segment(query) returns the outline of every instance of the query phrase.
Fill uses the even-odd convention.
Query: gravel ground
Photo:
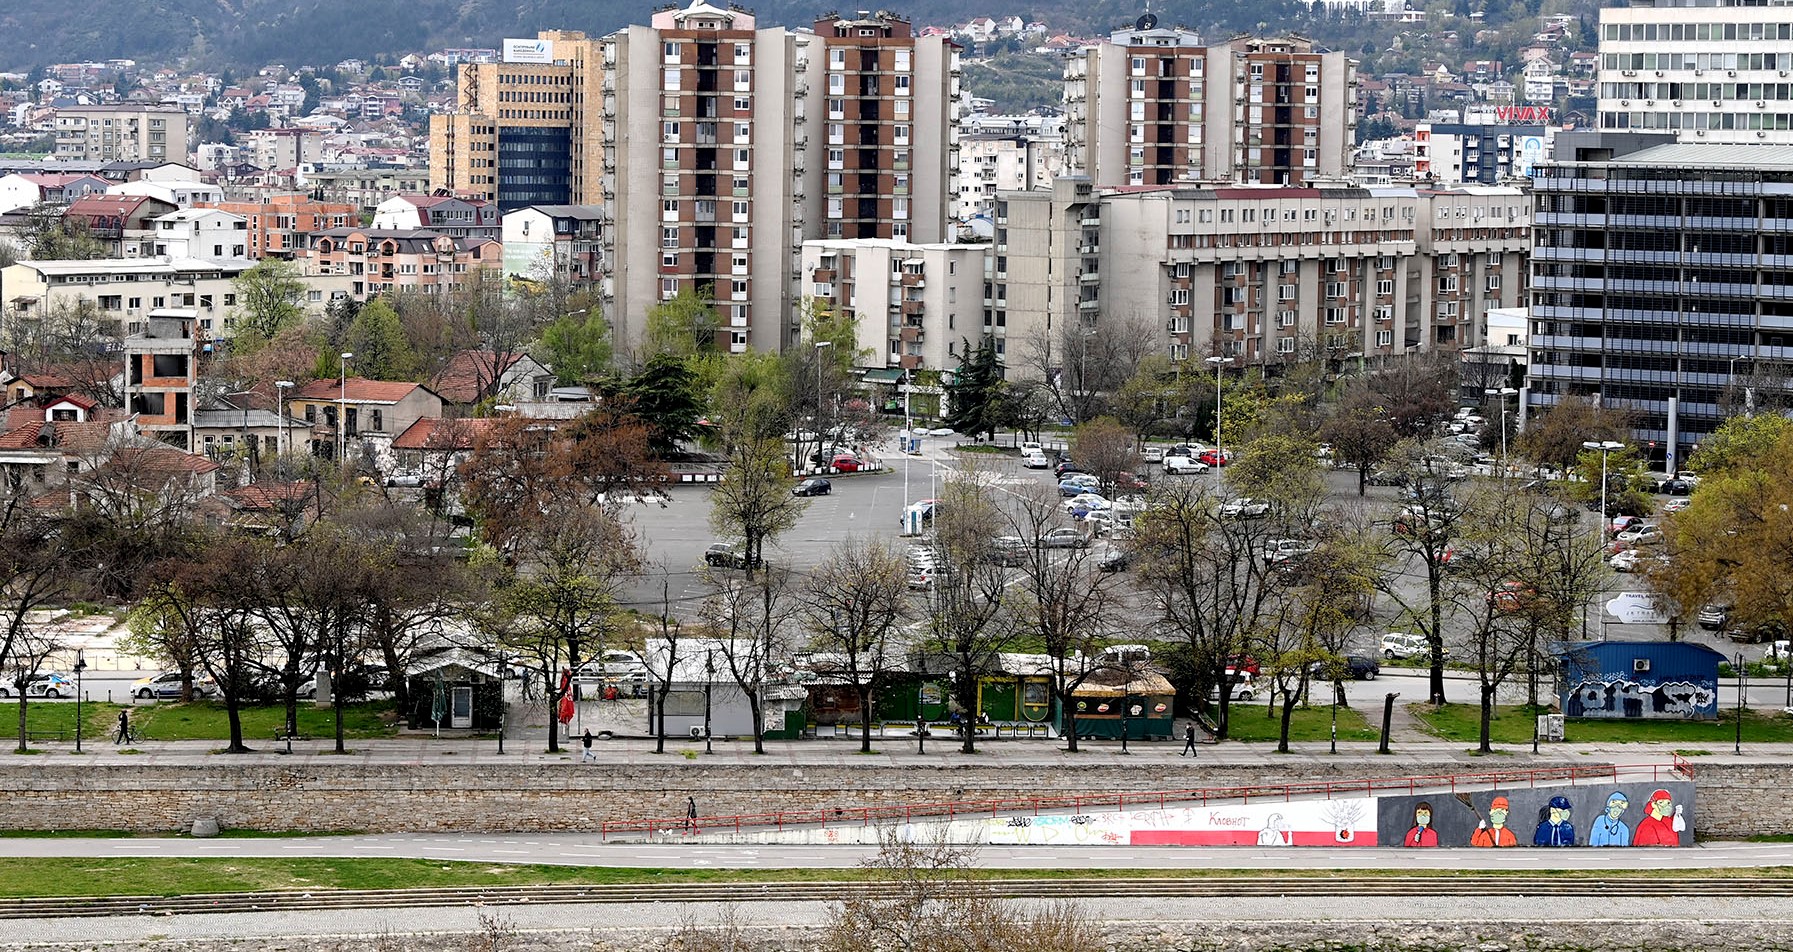
[[[1741,897],[1600,900],[1594,909],[1568,895],[1557,899],[1403,899],[1397,909],[1380,900],[1299,897],[1271,899],[1089,900],[1081,908],[1104,924],[1113,949],[1322,949],[1346,944],[1379,949],[1475,950],[1483,952],[1631,950],[1792,949],[1793,900],[1760,901]],[[683,926],[715,924],[725,912],[724,907],[669,904],[348,911],[0,921],[0,947],[114,950],[200,948],[210,952],[370,950],[384,952],[469,949],[473,938],[482,949],[599,950],[667,949],[666,934]],[[754,930],[767,949],[801,948],[808,929],[824,921],[827,902],[753,903],[731,908],[739,924]]]

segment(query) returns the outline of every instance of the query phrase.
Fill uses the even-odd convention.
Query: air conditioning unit
[[[1673,105],[1677,107],[1682,106],[1682,100],[1678,99],[1673,100]]]
[[[689,728],[689,736],[692,738],[703,738],[705,735],[705,728],[701,726],[693,726]]]
[[[1732,69],[1733,70],[1727,70],[1726,77],[1734,77],[1738,74],[1736,70]]]
[[[1693,75],[1697,77],[1702,76],[1704,71],[1700,69],[1693,70]]]
[[[1755,103],[1756,109],[1765,108],[1765,101],[1759,100]]]
[[[1631,101],[1627,100],[1621,100],[1620,103],[1621,106],[1629,106]]]
[[[1648,673],[1651,669],[1651,660],[1647,658],[1635,658],[1633,661],[1633,667],[1634,673]]]

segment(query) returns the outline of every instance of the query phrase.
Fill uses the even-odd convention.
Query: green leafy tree
[[[634,413],[648,428],[650,448],[660,456],[676,451],[679,443],[694,438],[703,408],[697,379],[687,364],[672,355],[658,354],[649,360],[645,367],[621,386],[621,393],[630,401]]]
[[[108,257],[110,251],[108,243],[92,235],[85,221],[63,217],[59,208],[40,204],[27,213],[22,242],[33,260],[88,260]]]
[[[780,438],[756,437],[736,441],[727,450],[727,460],[720,480],[711,494],[710,526],[719,534],[743,539],[749,575],[764,562],[763,550],[766,541],[794,527],[808,500],[791,495],[789,485],[790,467]]]
[[[597,306],[591,306],[582,313],[575,312],[563,315],[545,328],[542,335],[542,357],[554,369],[558,384],[568,386],[590,383],[609,371],[613,357],[610,327]]]
[[[1110,409],[1114,418],[1125,424],[1142,445],[1155,424],[1165,416],[1165,408],[1176,401],[1175,370],[1169,358],[1161,354],[1151,354],[1142,359],[1139,367],[1131,377],[1114,392],[1110,399]]]
[[[1401,439],[1376,393],[1366,387],[1353,384],[1320,430],[1321,437],[1332,444],[1336,459],[1357,471],[1359,497],[1366,495],[1369,475]]]
[[[667,354],[683,356],[714,351],[715,338],[720,322],[713,303],[711,287],[707,286],[699,290],[682,289],[673,298],[663,301],[647,312],[641,349],[647,354]]]
[[[305,288],[296,264],[277,258],[264,258],[238,276],[233,283],[240,303],[234,314],[238,332],[253,335],[263,340],[271,339],[283,328],[303,319],[302,302]]]
[[[992,437],[999,423],[1004,391],[1003,370],[994,349],[994,339],[987,337],[980,346],[974,349],[966,342],[959,367],[953,379],[945,388],[950,401],[950,413],[947,420],[948,425],[957,431],[968,435],[987,434]]]
[[[353,353],[357,372],[367,378],[381,380],[403,380],[412,378],[417,372],[417,361],[403,330],[397,313],[385,300],[375,299],[359,309],[346,334],[346,348]]]
[[[1707,477],[1748,470],[1756,465],[1793,431],[1793,420],[1778,414],[1764,414],[1750,417],[1739,416],[1728,419],[1706,440],[1701,443],[1699,451],[1689,460],[1689,467]]]

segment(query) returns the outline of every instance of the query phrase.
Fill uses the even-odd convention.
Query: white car
[[[1031,453],[1035,453],[1043,455],[1044,451],[1041,443],[1034,441],[1024,441],[1019,445],[1019,449],[1022,455],[1025,456]]]
[[[1165,456],[1162,460],[1162,469],[1168,475],[1199,474],[1207,472],[1210,468],[1207,464],[1188,456]]]
[[[1316,545],[1312,542],[1300,539],[1272,539],[1265,544],[1264,557],[1267,562],[1274,564],[1286,562],[1313,554],[1316,550]]]
[[[1387,659],[1402,659],[1425,654],[1429,651],[1429,646],[1425,637],[1418,634],[1402,632],[1388,632],[1381,637],[1380,650]]]
[[[1021,456],[1022,465],[1026,468],[1033,469],[1049,469],[1051,465],[1050,459],[1041,451],[1036,449],[1030,451],[1025,449]]]
[[[949,427],[939,427],[924,431],[930,436],[937,437],[948,437],[956,435],[956,431]]]
[[[645,681],[647,677],[647,666],[639,655],[632,651],[617,649],[603,651],[598,657],[582,663],[575,671],[575,678],[580,681],[593,682],[609,680],[634,681]]]
[[[1615,571],[1623,573],[1635,572],[1642,555],[1636,548],[1622,550],[1609,559],[1609,566]]]
[[[1659,526],[1652,524],[1639,524],[1618,533],[1615,537],[1616,542],[1629,546],[1648,545],[1661,543],[1663,539],[1663,534]]]
[[[1148,446],[1141,451],[1141,459],[1148,463],[1158,463],[1162,461],[1165,455],[1162,447]]]
[[[1243,497],[1224,504],[1219,508],[1218,513],[1222,518],[1245,519],[1260,518],[1268,515],[1270,506],[1268,502],[1247,497]]]
[[[1104,511],[1111,508],[1111,503],[1102,496],[1092,493],[1083,493],[1066,500],[1063,505],[1064,511],[1069,514],[1073,514],[1080,510],[1087,512]]]

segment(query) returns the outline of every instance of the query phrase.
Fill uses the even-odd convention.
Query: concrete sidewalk
[[[14,765],[40,767],[77,763],[127,763],[143,765],[216,764],[242,761],[314,766],[353,764],[472,764],[566,763],[569,769],[601,770],[606,765],[663,766],[674,769],[717,765],[866,767],[1009,767],[1134,764],[1165,772],[1166,782],[1175,786],[1175,774],[1200,775],[1204,767],[1306,763],[1332,771],[1355,760],[1383,775],[1405,763],[1435,774],[1442,765],[1458,772],[1524,769],[1529,766],[1613,764],[1668,764],[1675,748],[1665,744],[1544,744],[1534,757],[1528,745],[1497,745],[1493,756],[1475,755],[1472,745],[1443,741],[1412,741],[1392,744],[1390,755],[1378,755],[1375,743],[1340,743],[1334,755],[1326,742],[1293,743],[1289,754],[1277,754],[1269,743],[1204,744],[1195,760],[1178,756],[1182,742],[1131,742],[1125,756],[1116,741],[1080,742],[1079,754],[1064,752],[1062,740],[980,740],[976,755],[963,755],[949,737],[929,737],[925,754],[918,754],[914,737],[874,738],[874,754],[860,754],[858,741],[841,739],[765,742],[765,755],[755,755],[751,742],[715,740],[707,754],[702,740],[668,738],[664,754],[655,754],[653,739],[594,740],[595,762],[583,761],[577,740],[563,741],[560,753],[548,754],[542,732],[507,736],[502,756],[494,739],[412,737],[347,741],[348,754],[336,755],[329,737],[294,742],[289,756],[284,742],[252,741],[253,754],[225,755],[219,741],[145,741],[128,753],[103,740],[88,740],[77,758],[71,744],[38,744],[39,756],[15,758]],[[1781,763],[1793,761],[1793,744],[1745,744],[1739,757],[1727,747],[1691,758],[1696,767],[1701,763]]]

